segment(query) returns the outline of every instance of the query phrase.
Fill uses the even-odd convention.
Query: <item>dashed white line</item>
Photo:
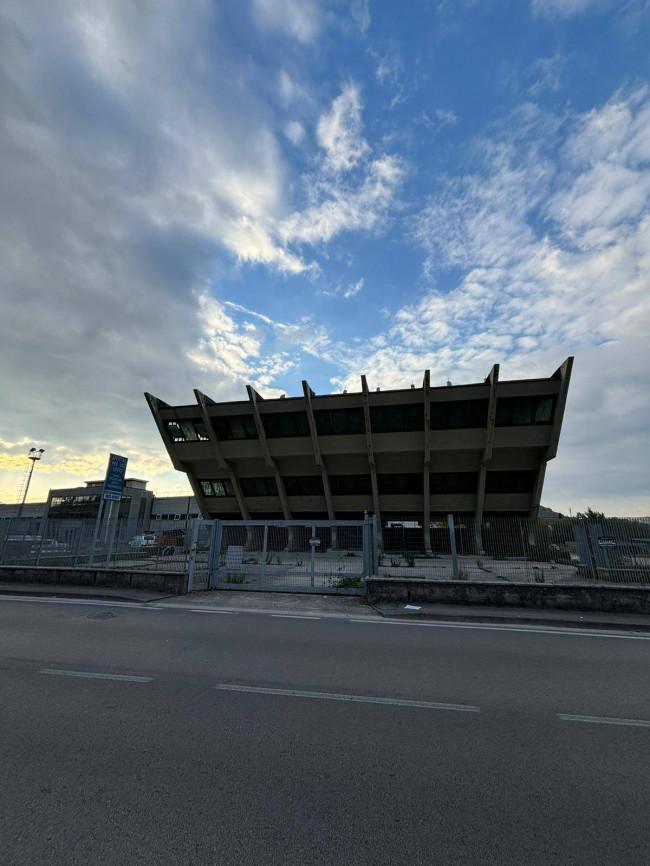
[[[226,615],[237,615],[238,612],[229,610],[215,610],[213,609],[207,610],[199,608],[182,608],[190,612],[201,613],[206,614],[206,613]]]
[[[38,673],[51,675],[72,677],[122,681],[129,682],[151,682],[155,678],[151,677],[106,673],[60,669],[42,669]]]
[[[220,684],[214,687],[218,690],[290,697],[373,704],[404,707],[445,710],[475,713],[480,713],[478,706],[413,700],[374,697],[370,696],[329,693],[315,692],[286,689],[227,684]]]
[[[639,727],[650,727],[650,720],[633,719],[606,717],[598,717],[582,715],[566,714],[558,714],[560,719],[564,721],[612,725]]]
[[[271,618],[287,618],[291,619],[312,620],[319,620],[322,618],[318,616],[303,615],[291,614],[271,614]]]

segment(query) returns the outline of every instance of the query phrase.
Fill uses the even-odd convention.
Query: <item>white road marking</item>
[[[307,620],[319,620],[322,618],[318,616],[307,615],[287,614],[271,614],[271,618],[285,618]]]
[[[494,624],[459,623],[443,622],[415,622],[385,619],[363,618],[349,618],[348,622],[434,628],[442,628],[499,631],[539,634],[624,639],[650,641],[650,635],[646,635],[637,633],[609,631],[593,631],[583,628],[575,628],[551,626],[529,627]]]
[[[650,727],[650,720],[630,719],[606,717],[597,717],[581,715],[565,714],[558,714],[560,719],[566,721],[599,724],[640,727]]]
[[[282,696],[290,697],[375,704],[416,708],[448,710],[476,713],[481,712],[478,706],[445,703],[411,700],[373,697],[369,696],[328,693],[261,687],[225,684],[220,684],[214,687],[218,690]]]
[[[149,677],[126,675],[119,674],[101,673],[60,669],[41,669],[39,673],[51,675],[64,676],[83,678],[92,678],[106,680],[112,680],[132,682],[149,682],[153,681],[154,677]]]
[[[182,608],[190,612],[205,613],[212,613],[230,615],[237,615],[237,611],[225,610],[221,610],[209,609],[209,610],[198,608]]]
[[[62,597],[51,597],[43,598],[8,595],[0,595],[0,601],[7,601],[24,603],[53,604],[81,605],[121,607],[145,609],[156,609],[161,610],[165,608],[159,605],[154,606],[144,601],[138,602],[115,601],[86,599],[73,599]]]

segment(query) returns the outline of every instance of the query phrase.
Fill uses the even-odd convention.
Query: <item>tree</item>
[[[596,522],[606,520],[604,512],[595,511],[589,507],[585,512],[578,512],[576,516],[580,519]]]

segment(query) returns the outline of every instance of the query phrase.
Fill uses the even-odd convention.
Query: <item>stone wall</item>
[[[370,577],[366,580],[367,596],[370,602],[458,604],[532,608],[571,611],[590,611],[620,613],[650,614],[650,588],[609,585],[546,585],[522,583],[442,581]]]
[[[178,572],[156,571],[145,571],[94,568],[58,568],[46,566],[11,566],[1,565],[0,570],[0,581],[7,581],[12,583],[66,585],[97,587],[148,589],[171,595],[179,595],[187,592],[187,574]]]

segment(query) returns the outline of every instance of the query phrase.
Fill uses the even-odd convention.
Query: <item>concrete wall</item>
[[[65,585],[120,588],[149,589],[172,595],[179,595],[187,592],[187,575],[182,573],[90,568],[57,568],[41,566],[0,566],[0,580],[15,583]]]
[[[650,614],[650,586],[643,588],[612,586],[518,584],[498,582],[492,583],[483,582],[479,583],[370,577],[366,581],[368,600],[372,603],[388,602],[401,603],[428,603],[477,605],[547,609]]]

